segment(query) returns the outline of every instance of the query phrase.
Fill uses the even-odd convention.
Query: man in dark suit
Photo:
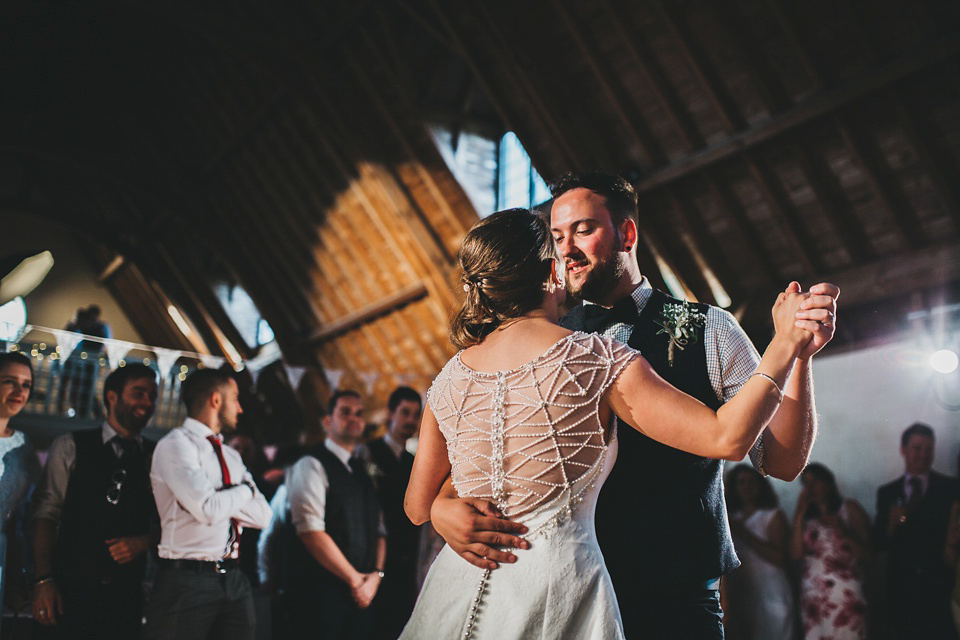
[[[891,614],[897,639],[953,640],[957,637],[951,620],[950,601],[953,576],[942,556],[951,505],[958,497],[957,481],[932,470],[936,434],[927,424],[915,423],[902,432],[900,452],[904,459],[905,475],[879,488],[877,495],[877,514],[874,526],[874,540],[878,551],[888,551],[887,587]]]
[[[159,518],[149,478],[154,444],[140,436],[155,411],[158,379],[153,369],[139,363],[115,369],[105,380],[103,391],[106,420],[97,428],[72,432],[58,437],[51,446],[42,481],[34,495],[35,505],[32,535],[36,572],[33,606],[34,619],[43,626],[57,626],[57,638],[95,638],[99,640],[123,640],[139,637],[143,610],[143,584],[149,552],[155,549],[159,535]]]
[[[730,537],[721,483],[722,462],[694,456],[654,442],[630,427],[618,428],[619,458],[601,492],[597,507],[597,534],[617,594],[627,638],[710,640],[723,638],[718,588],[720,576],[739,566]],[[760,357],[731,313],[705,304],[690,304],[653,289],[640,272],[636,256],[639,240],[637,196],[631,184],[616,176],[592,173],[563,176],[550,187],[554,196],[550,224],[567,270],[567,291],[583,301],[560,322],[569,329],[600,333],[636,347],[664,379],[715,409],[732,397],[754,372]],[[824,282],[812,288],[799,319],[814,336],[799,358],[784,389],[782,406],[750,454],[760,472],[792,481],[805,466],[817,428],[810,359],[833,337],[837,288]],[[462,557],[479,566],[518,560],[500,546],[518,546],[522,526],[500,519],[493,506],[451,498],[449,482],[432,508],[433,526]],[[792,282],[787,291],[799,291],[799,285]]]
[[[371,474],[378,494],[387,532],[387,552],[383,581],[373,605],[374,625],[374,640],[393,640],[399,636],[413,609],[417,597],[416,574],[420,527],[413,525],[404,512],[403,502],[412,469],[414,457],[405,447],[407,442],[416,432],[420,422],[422,403],[419,393],[412,388],[401,386],[394,390],[388,399],[388,432],[382,437],[368,442]]]

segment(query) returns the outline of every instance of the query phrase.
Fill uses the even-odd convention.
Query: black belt
[[[237,560],[232,558],[228,558],[217,561],[208,561],[184,559],[174,559],[158,558],[160,569],[169,569],[190,571],[198,573],[207,573],[224,574],[232,570],[238,569],[239,565]]]

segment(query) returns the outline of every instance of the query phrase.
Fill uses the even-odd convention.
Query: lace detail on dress
[[[600,423],[597,406],[602,395],[638,352],[612,339],[578,332],[565,337],[536,359],[515,369],[493,373],[476,372],[462,363],[459,353],[447,363],[428,391],[427,398],[447,443],[453,482],[459,495],[489,499],[511,520],[528,521],[549,509],[559,509],[549,521],[535,527],[539,529],[565,517],[601,471],[608,440],[607,426]]]

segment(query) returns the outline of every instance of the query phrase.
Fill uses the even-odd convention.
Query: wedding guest
[[[833,473],[823,465],[812,463],[801,474],[803,488],[797,502],[791,537],[791,556],[802,563],[800,599],[804,636],[808,640],[827,638],[835,640],[865,640],[867,632],[867,603],[864,595],[862,563],[869,550],[869,517],[855,500],[842,498]]]
[[[722,614],[717,591],[721,576],[739,566],[730,537],[722,494],[722,462],[688,454],[655,441],[623,424],[618,429],[619,456],[597,504],[596,530],[620,602],[629,603],[622,611],[626,636],[671,640],[675,638],[722,638]],[[640,239],[636,190],[625,180],[605,173],[565,174],[550,187],[554,197],[549,222],[567,271],[567,291],[582,301],[561,320],[561,326],[613,338],[641,351],[661,377],[715,410],[730,400],[756,370],[759,355],[731,313],[703,304],[689,304],[654,289],[638,268],[637,249]],[[783,404],[750,454],[759,471],[790,481],[804,468],[816,431],[811,358],[834,336],[837,287],[826,283],[815,285],[798,316],[814,334],[783,388]],[[433,509],[433,525],[450,546],[469,562],[486,568],[496,562],[511,562],[509,554],[488,543],[492,540],[517,544],[520,527],[491,515],[499,513],[493,505],[456,499],[456,494],[448,485]],[[799,285],[792,282],[786,293],[799,292]]]
[[[244,434],[234,434],[225,440],[225,445],[237,451],[240,455],[245,467],[250,473],[259,491],[263,494],[268,503],[276,490],[275,486],[265,481],[263,475],[267,468],[268,461],[263,449],[252,437]],[[260,586],[258,567],[258,542],[262,532],[260,528],[245,527],[241,534],[238,552],[238,559],[241,571],[245,574],[253,587]]]
[[[877,514],[873,532],[874,541],[878,550],[888,552],[887,573],[887,591],[891,618],[899,640],[908,639],[951,640],[956,637],[950,614],[951,573],[942,556],[943,542],[947,535],[950,509],[958,494],[957,481],[933,470],[935,435],[933,429],[926,424],[916,423],[906,429],[901,436],[900,451],[904,461],[904,475],[879,488],[877,492]]]
[[[149,479],[153,444],[139,435],[154,413],[157,394],[156,373],[143,364],[132,364],[114,370],[104,381],[103,398],[108,417],[99,428],[71,432],[56,439],[51,445],[42,481],[35,494],[32,538],[36,573],[33,607],[34,618],[42,625],[59,627],[59,637],[126,640],[139,637],[143,607],[143,585],[147,552],[156,545],[157,514]]]
[[[764,640],[768,639],[793,640],[797,636],[796,613],[793,592],[786,572],[790,528],[770,481],[747,464],[738,464],[726,475],[725,495],[735,549],[742,565],[728,575],[725,586],[726,636],[731,640]]]
[[[66,375],[63,384],[70,380],[69,398],[76,417],[85,418],[92,412],[99,417],[100,409],[94,398],[94,390],[100,374],[99,357],[106,354],[105,342],[98,340],[84,339],[79,342],[64,364]],[[94,303],[84,309],[78,310],[75,322],[67,326],[69,330],[105,340],[112,338],[112,333],[108,324],[102,320],[100,307]]]
[[[368,461],[361,456],[360,440],[364,431],[363,402],[357,391],[338,390],[331,397],[323,424],[328,435],[324,441],[310,449],[287,473],[288,514],[286,560],[282,569],[285,623],[291,638],[335,640],[363,640],[370,637],[373,620],[370,609],[384,576],[386,543],[379,501],[372,481],[367,471]]]
[[[400,386],[388,397],[387,434],[367,443],[374,482],[388,534],[384,577],[374,604],[373,614],[375,622],[373,637],[379,640],[395,640],[400,634],[413,609],[418,591],[416,575],[420,535],[420,528],[410,522],[403,510],[403,501],[412,469],[414,455],[406,450],[406,443],[418,430],[422,409],[421,395],[411,387]]]
[[[158,549],[160,570],[153,593],[147,607],[144,637],[150,640],[228,638],[235,640],[254,640],[255,616],[251,585],[237,563],[239,538],[244,527],[264,528],[270,521],[270,508],[236,451],[222,444],[223,435],[236,429],[241,408],[237,383],[228,372],[212,369],[199,369],[189,374],[182,387],[182,399],[189,413],[183,425],[171,431],[157,444],[151,478],[161,520],[161,541]]]
[[[21,431],[14,430],[9,423],[23,408],[29,399],[33,382],[33,372],[31,359],[18,352],[0,353],[0,605],[4,602],[5,589],[11,576],[16,577],[22,566],[7,563],[8,532],[14,525],[13,519],[36,476],[36,457]],[[10,553],[9,558],[22,557],[23,554]],[[17,543],[15,534],[12,539]]]

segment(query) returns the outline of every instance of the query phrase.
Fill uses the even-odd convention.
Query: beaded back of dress
[[[601,465],[610,439],[610,425],[600,423],[599,408],[602,395],[638,352],[609,338],[577,332],[563,338],[538,358],[516,369],[491,373],[475,371],[463,364],[459,354],[449,361],[427,392],[428,401],[447,443],[452,479],[459,495],[489,499],[511,520],[524,521],[545,511],[571,507],[602,471]]]

